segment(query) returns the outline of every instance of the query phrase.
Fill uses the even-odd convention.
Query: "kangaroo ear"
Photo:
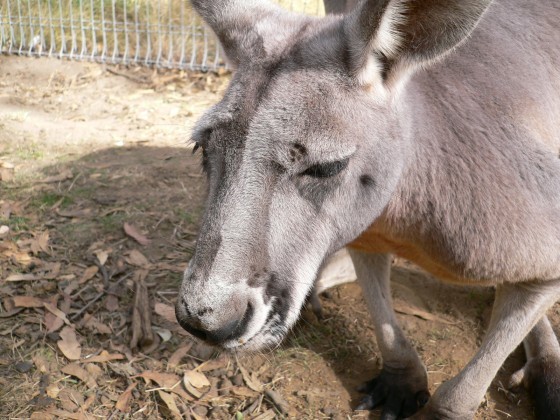
[[[350,53],[350,72],[364,85],[377,85],[390,91],[396,89],[414,70],[443,56],[456,47],[470,35],[493,0],[365,0],[349,15],[345,18],[344,27]]]
[[[220,41],[230,64],[236,67],[241,63],[248,60],[254,61],[265,58],[271,51],[289,37],[289,35],[299,28],[305,19],[282,8],[266,0],[191,0],[193,7],[213,30]]]

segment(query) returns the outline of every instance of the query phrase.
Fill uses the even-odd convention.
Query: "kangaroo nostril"
[[[205,340],[212,344],[219,344],[229,340],[232,340],[242,336],[245,331],[250,320],[254,312],[253,305],[248,303],[245,310],[240,318],[231,320],[221,328],[217,330],[205,332]]]
[[[182,297],[181,300],[182,307],[185,312],[185,314],[189,317],[193,316],[192,315],[189,309],[189,306],[187,302],[185,297]]]
[[[204,315],[213,313],[213,309],[208,307],[202,309],[197,312],[197,316],[200,317],[204,316]]]
[[[248,301],[246,310],[241,321],[248,321],[248,317],[249,319],[252,315],[254,310],[253,305],[250,301],[249,303]]]

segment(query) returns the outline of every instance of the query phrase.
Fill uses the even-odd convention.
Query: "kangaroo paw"
[[[356,409],[359,410],[370,410],[380,405],[384,406],[382,411],[381,420],[390,420],[404,418],[413,414],[421,408],[428,402],[430,395],[427,386],[427,375],[422,366],[421,370],[416,368],[396,371],[384,368],[379,376],[364,384],[358,391],[367,394]]]
[[[528,388],[530,394],[534,402],[536,418],[538,420],[547,420],[560,419],[560,358],[556,355],[545,355],[530,359],[527,363],[524,368],[514,374],[510,383],[520,385],[521,383]]]

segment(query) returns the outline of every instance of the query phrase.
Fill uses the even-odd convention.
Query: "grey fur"
[[[218,35],[230,60],[238,69],[223,100],[202,118],[193,137],[204,149],[209,179],[209,196],[196,251],[183,282],[176,316],[187,329],[227,348],[248,350],[277,345],[295,321],[325,258],[348,243],[358,253],[400,254],[446,281],[462,284],[498,286],[498,294],[489,331],[480,351],[460,374],[441,388],[415,418],[470,418],[501,363],[544,314],[560,293],[560,110],[560,6],[556,0],[464,1],[416,0],[362,1],[351,13],[323,18],[301,17],[261,0],[193,0],[193,4]],[[409,344],[401,344],[396,352],[384,351],[385,360],[399,353],[412,357]],[[368,302],[383,302],[376,287],[366,288]],[[389,312],[371,307],[375,323]],[[326,163],[333,176],[319,177]],[[391,344],[378,335],[381,349]],[[391,320],[391,330],[400,331]]]

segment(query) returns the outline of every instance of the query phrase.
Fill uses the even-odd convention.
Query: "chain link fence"
[[[201,21],[191,8],[188,0],[0,0],[0,52],[6,54],[55,57],[118,64],[134,64],[159,67],[198,70],[214,70],[224,65],[223,57],[217,40],[213,34]],[[278,0],[281,5],[295,11],[312,14],[323,14],[322,0]]]

